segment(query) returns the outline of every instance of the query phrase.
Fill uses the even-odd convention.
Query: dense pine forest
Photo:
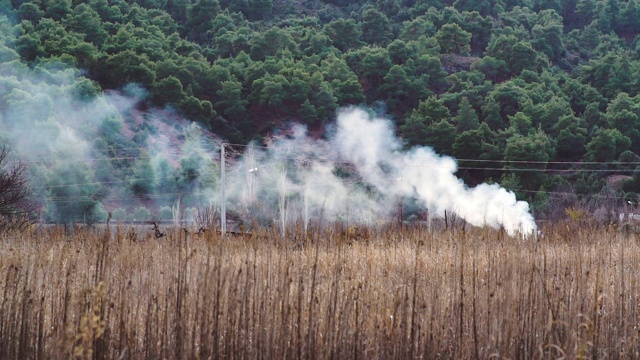
[[[0,0],[0,139],[29,156],[34,192],[47,201],[45,214],[50,221],[61,221],[75,213],[73,220],[104,219],[107,200],[116,208],[129,196],[150,200],[170,218],[174,197],[164,202],[151,194],[176,194],[211,181],[218,164],[207,156],[208,144],[193,140],[204,134],[241,145],[254,140],[261,144],[293,122],[305,124],[313,135],[321,139],[342,106],[360,106],[389,119],[407,149],[422,145],[459,159],[457,175],[471,186],[485,182],[500,184],[531,203],[537,217],[556,217],[570,207],[609,211],[613,206],[636,203],[640,189],[640,88],[640,3],[635,0],[490,0],[478,1],[352,0],[235,0],[90,0]],[[187,119],[201,126],[185,125],[178,135],[183,142],[174,158],[161,158],[147,152],[149,139],[166,131],[151,120],[160,117]],[[91,164],[73,165],[60,161],[79,154],[69,139],[77,135],[90,140]],[[105,184],[124,181],[115,194]],[[68,135],[63,124],[71,125],[78,134]],[[65,181],[78,185],[72,189],[63,186]]]

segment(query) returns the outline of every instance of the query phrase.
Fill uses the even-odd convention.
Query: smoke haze
[[[398,210],[396,204],[404,198],[414,199],[432,217],[443,217],[446,211],[454,212],[474,226],[504,227],[511,236],[516,233],[531,234],[536,227],[527,202],[517,200],[515,195],[496,184],[482,184],[471,189],[455,176],[457,165],[453,158],[436,155],[430,147],[419,147],[404,151],[400,140],[394,134],[392,124],[389,120],[373,117],[363,110],[356,108],[339,110],[335,132],[325,141],[310,139],[301,126],[296,126],[291,137],[279,139],[266,149],[252,147],[236,165],[233,171],[238,172],[238,177],[231,177],[229,181],[231,189],[229,199],[232,204],[251,202],[257,199],[271,199],[274,203],[278,193],[284,191],[290,202],[288,206],[291,220],[295,217],[307,213],[314,217],[322,215],[331,218],[366,224],[381,220],[388,221]],[[347,175],[334,171],[342,167],[351,168]],[[282,177],[286,172],[286,182],[282,185]]]
[[[44,205],[45,219],[58,222],[100,220],[116,208],[134,209],[145,206],[156,213],[161,206],[171,206],[179,197],[186,206],[220,206],[219,139],[193,123],[182,120],[168,109],[158,109],[140,113],[136,105],[145,95],[142,89],[132,86],[120,92],[112,92],[80,97],[78,91],[86,88],[86,81],[70,70],[28,70],[15,63],[2,65],[0,94],[3,104],[0,114],[0,138],[10,145],[15,155],[31,164],[32,186]],[[526,202],[517,201],[515,195],[496,185],[483,184],[469,189],[456,175],[457,165],[453,158],[436,155],[429,147],[418,147],[405,151],[400,139],[395,136],[392,123],[355,107],[338,111],[336,124],[329,130],[326,140],[312,139],[302,125],[294,125],[264,146],[250,145],[233,147],[242,150],[230,156],[226,185],[228,210],[246,223],[257,222],[283,227],[301,221],[305,227],[314,221],[341,221],[353,224],[371,225],[390,221],[397,214],[399,201],[411,201],[431,217],[443,217],[445,211],[452,211],[474,226],[504,227],[509,234],[534,232],[535,224]]]

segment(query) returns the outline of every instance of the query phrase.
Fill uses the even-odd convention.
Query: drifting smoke
[[[99,92],[97,85],[80,77],[78,71],[64,68],[37,68],[32,70],[17,61],[0,64],[0,145],[8,145],[12,156],[30,165],[30,183],[34,201],[40,204],[42,220],[60,223],[105,221],[108,212],[120,207],[131,211],[139,207],[146,207],[155,213],[163,205],[170,205],[183,194],[213,187],[217,173],[213,172],[216,145],[212,137],[205,136],[204,131],[194,124],[179,118],[169,109],[155,109],[142,113],[137,110],[138,104],[146,95],[143,89],[131,84],[121,91]]]
[[[220,206],[219,140],[203,129],[178,117],[166,108],[139,113],[137,103],[145,97],[145,91],[133,85],[119,92],[100,93],[98,85],[80,76],[80,71],[68,68],[54,60],[31,69],[20,62],[15,53],[12,60],[0,64],[0,143],[9,145],[15,156],[30,163],[31,186],[42,207],[43,220],[56,222],[103,221],[108,211],[146,206],[155,212],[179,201],[187,206]],[[535,225],[526,202],[517,201],[515,195],[496,185],[483,184],[470,189],[454,175],[458,166],[452,158],[439,156],[426,146],[404,151],[400,140],[394,136],[390,121],[371,116],[363,110],[352,108],[341,110],[327,140],[311,139],[302,125],[294,126],[287,135],[274,140],[267,147],[248,146],[241,156],[232,156],[226,181],[228,209],[243,221],[277,225],[284,229],[291,224],[302,221],[305,227],[325,221],[339,221],[372,226],[390,220],[396,214],[398,202],[410,201],[432,217],[442,217],[447,210],[452,211],[474,226],[504,227],[509,234],[534,232]]]
[[[267,148],[250,148],[235,166],[228,181],[230,189],[229,200],[237,209],[248,204],[276,204],[279,195],[281,224],[302,218],[306,226],[310,218],[323,217],[370,225],[379,220],[387,220],[398,209],[393,205],[403,198],[412,198],[432,216],[442,217],[447,210],[452,211],[474,226],[504,227],[511,236],[516,233],[531,234],[536,228],[528,203],[516,200],[515,194],[495,184],[483,184],[470,189],[454,175],[458,167],[452,158],[435,154],[431,148],[419,147],[403,152],[401,141],[394,136],[391,121],[372,117],[363,110],[351,108],[339,111],[335,133],[326,141],[314,140],[306,136],[303,126],[296,126],[289,138],[278,140]]]
[[[470,189],[454,175],[458,167],[452,158],[437,155],[429,147],[418,147],[404,153],[398,140],[394,137],[390,122],[382,119],[370,119],[364,111],[357,110],[343,111],[338,117],[338,129],[335,142],[343,157],[353,162],[362,176],[388,198],[398,196],[414,197],[433,214],[442,217],[446,210],[454,211],[472,225],[477,226],[488,225],[494,227],[503,226],[512,236],[517,230],[528,235],[537,228],[529,210],[528,203],[516,200],[515,194],[495,184],[482,184]]]

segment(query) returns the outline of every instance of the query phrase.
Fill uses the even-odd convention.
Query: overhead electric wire
[[[516,160],[478,159],[459,159],[451,158],[459,164],[467,162],[474,163],[485,163],[493,166],[489,167],[473,166],[456,166],[457,171],[473,170],[484,171],[552,173],[583,173],[587,172],[602,173],[631,173],[635,169],[600,168],[604,166],[625,166],[640,165],[640,161],[636,162],[629,162],[609,161],[605,162],[583,161],[538,161]],[[127,179],[37,186],[31,189],[38,190],[49,190],[58,188],[95,185],[101,186],[170,179],[180,179],[175,175],[146,178],[138,178],[132,177]],[[160,194],[101,196],[96,198],[113,201],[154,199],[178,196],[210,196],[210,193],[198,192],[174,192]],[[136,156],[108,156],[97,158],[75,160],[79,162],[85,163],[105,161],[151,159],[157,156],[152,149],[145,147],[130,147],[118,149],[109,149],[110,152],[119,152],[135,150],[143,150],[148,152],[144,155]],[[301,160],[297,159],[284,159],[279,163],[270,162],[266,165],[257,165],[258,169],[273,171],[274,169],[279,171],[290,166],[292,160],[300,167]],[[75,194],[68,196],[57,196],[48,198],[49,201],[58,202],[72,202],[97,197],[95,195],[81,195]],[[159,155],[178,156],[186,155],[177,146],[168,144],[163,151],[158,151]],[[511,167],[508,165],[569,165],[573,167],[568,169]],[[310,157],[305,157],[302,162],[322,162],[334,164],[345,164],[354,165],[352,161],[333,161],[329,159],[318,159]],[[225,143],[221,146],[235,146],[248,148],[269,149],[275,149],[274,147],[251,144],[247,145]],[[413,164],[400,166],[397,168],[415,168],[436,169],[441,167],[428,164]],[[341,179],[346,185],[369,184],[363,181]],[[232,167],[227,174],[242,174],[244,170],[239,167]],[[207,152],[213,162],[219,159],[219,155],[211,152],[206,149],[199,149]],[[569,194],[574,193],[566,193],[542,191],[521,191],[526,193]],[[59,159],[52,156],[50,160],[41,160],[21,161],[29,163],[55,161]],[[243,154],[234,150],[235,155],[230,155],[228,159],[232,160]],[[412,160],[431,160],[431,158],[423,157],[413,157]],[[600,165],[596,168],[578,168],[582,166]],[[258,163],[264,155],[263,151],[257,158]],[[273,160],[272,156],[267,153],[266,158]],[[497,164],[504,164],[504,167],[496,167]],[[396,176],[390,176],[386,179],[392,179]]]
[[[615,161],[606,161],[602,162],[592,161],[553,161],[531,160],[469,159],[451,157],[447,155],[436,155],[436,157],[448,157],[457,162],[501,163],[502,164],[542,164],[565,165],[618,165],[622,166],[635,165],[640,165],[640,161],[625,162]],[[80,159],[77,161],[87,161],[128,160],[142,158],[153,158],[158,154],[153,154],[154,150],[147,147],[128,147],[130,148],[112,149],[108,151],[124,151],[137,150],[150,151],[148,155],[130,156],[120,156]],[[174,148],[170,151],[161,151],[161,155],[173,155],[175,156],[184,155],[183,150],[178,149],[176,145],[167,145]],[[17,160],[12,160],[9,162],[17,162],[30,163],[54,161],[56,157],[52,156],[47,159]],[[254,145],[247,145],[224,143],[226,145],[249,147],[267,149],[276,149],[275,147]],[[421,159],[430,160],[433,158],[419,157],[412,157],[411,159]],[[334,163],[351,163],[348,161],[334,161]],[[211,159],[219,159],[217,152]],[[205,148],[201,150],[207,151]],[[233,158],[231,155],[229,158]]]
[[[205,193],[187,192],[181,192],[179,193],[174,193],[152,194],[147,195],[143,196],[122,196],[108,197],[104,199],[111,201],[147,200],[155,200],[164,198],[185,197],[206,197],[210,195]],[[47,198],[47,200],[54,203],[74,203],[78,201],[91,199],[96,200],[91,196],[86,196],[63,197]]]
[[[631,172],[635,171],[631,169],[543,169],[521,168],[497,168],[475,167],[458,167],[457,170],[476,170],[493,171],[516,172],[534,172],[557,173],[568,173],[591,172],[603,172],[608,173]]]
[[[547,169],[525,168],[504,168],[472,167],[457,167],[456,170],[472,170],[493,171],[516,172],[533,172],[556,173],[560,172],[567,173],[592,172],[615,173],[633,172],[635,170],[627,169]],[[148,178],[139,178],[133,177],[128,179],[105,181],[97,181],[82,183],[74,183],[50,185],[44,185],[35,187],[32,189],[45,189],[66,187],[75,186],[104,185],[114,184],[137,181],[146,181],[168,179],[175,178],[175,175],[171,175],[167,176],[164,176]],[[445,167],[440,167],[424,165],[413,165],[411,166],[402,166],[399,168],[415,168],[438,169],[447,168]],[[278,170],[282,170],[279,166],[273,164],[258,166],[258,169],[264,169],[265,167]],[[242,169],[234,168],[229,171],[228,174],[234,174],[242,173]],[[389,178],[393,178],[393,176],[389,176]]]

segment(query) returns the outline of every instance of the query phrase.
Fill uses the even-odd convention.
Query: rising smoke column
[[[430,147],[417,147],[405,152],[401,140],[394,135],[392,123],[385,119],[372,117],[362,109],[348,108],[338,112],[337,123],[326,140],[312,139],[302,125],[295,125],[286,136],[279,136],[269,147],[250,147],[238,161],[230,167],[227,183],[228,191],[227,203],[230,209],[246,213],[242,220],[250,222],[261,210],[268,212],[265,216],[283,228],[291,221],[299,221],[303,216],[305,227],[309,220],[321,218],[346,222],[372,225],[379,220],[388,221],[395,212],[395,204],[400,197],[413,198],[429,212],[430,216],[443,217],[445,211],[453,211],[474,226],[504,227],[511,236],[517,233],[531,234],[536,228],[528,203],[516,200],[515,194],[495,184],[482,184],[471,189],[453,174],[458,170],[454,158],[436,155]],[[339,169],[347,167],[349,175],[338,175]]]
[[[305,227],[311,221],[345,221],[349,223],[372,224],[374,215],[387,218],[376,196],[367,192],[352,179],[346,179],[337,175],[335,169],[340,166],[338,154],[329,142],[308,137],[305,126],[295,124],[285,135],[279,136],[267,148],[250,145],[240,158],[230,165],[227,173],[226,190],[227,208],[239,213],[245,223],[250,223],[258,217],[262,218],[262,223],[266,225],[264,219],[271,219],[280,227],[282,222],[289,224],[293,221],[303,220]],[[286,209],[281,209],[283,195]],[[282,212],[286,213],[283,220]]]
[[[512,236],[518,231],[526,235],[530,234],[537,228],[526,201],[517,201],[514,193],[508,191],[496,184],[482,184],[473,188],[468,187],[454,175],[457,170],[457,164],[452,158],[435,154],[430,147],[417,147],[405,152],[399,139],[395,137],[390,121],[371,117],[363,110],[351,108],[339,111],[335,136],[331,141],[344,159],[353,162],[362,178],[372,185],[388,199],[397,196],[414,197],[433,214],[442,217],[446,210],[454,211],[472,225],[477,226],[488,225],[495,228],[502,226]]]
[[[529,235],[536,227],[526,202],[517,201],[514,194],[496,185],[483,184],[470,189],[455,176],[457,165],[452,158],[439,156],[427,147],[403,150],[402,142],[396,138],[390,120],[372,117],[363,110],[351,108],[339,111],[336,125],[326,140],[312,139],[302,125],[296,125],[277,138],[272,145],[250,151],[230,166],[227,182],[228,187],[227,204],[249,223],[260,213],[264,224],[272,222],[284,227],[303,218],[305,227],[316,219],[371,225],[380,221],[389,221],[399,197],[413,198],[431,214],[442,216],[445,210],[454,211],[471,224],[478,226],[504,227],[511,235],[519,231]],[[150,198],[169,203],[181,196],[192,196],[191,206],[197,206],[196,200],[205,199],[211,204],[220,205],[217,140],[192,124],[183,130],[183,138],[168,136],[167,130],[148,134],[148,139],[139,143],[127,140],[125,134],[135,131],[135,119],[144,117],[146,123],[165,130],[173,129],[163,121],[168,111],[158,111],[141,114],[125,124],[123,115],[137,113],[136,105],[143,96],[142,90],[133,86],[123,93],[111,92],[80,99],[75,96],[76,74],[71,71],[58,71],[42,79],[29,71],[18,76],[0,76],[0,97],[8,105],[0,111],[0,141],[8,143],[16,154],[32,163],[32,187],[38,190],[36,196],[48,200],[47,213],[57,221],[87,221],[87,210],[71,210],[71,205],[85,209],[90,205],[96,221],[107,215],[100,201],[111,202],[110,206],[136,206],[140,200],[131,194],[130,184],[145,184]],[[116,146],[139,147],[149,166],[122,169],[120,175],[114,174],[112,162],[123,156]],[[144,159],[138,158],[135,163],[144,165]]]

